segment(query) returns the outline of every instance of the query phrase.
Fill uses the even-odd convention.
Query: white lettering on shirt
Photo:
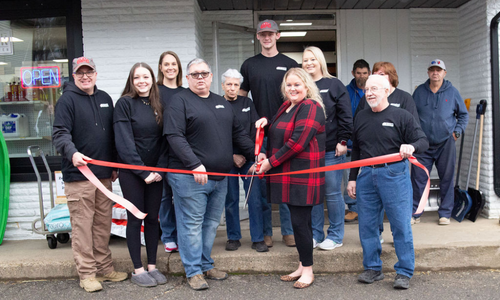
[[[102,103],[101,102],[100,107],[109,107],[109,104],[107,103]]]
[[[394,127],[394,124],[389,122],[384,122],[383,121],[382,126],[390,127]]]
[[[287,71],[287,68],[286,67],[282,67],[278,66],[277,68],[276,66],[276,70]]]
[[[324,89],[319,91],[321,92],[319,93],[325,93],[329,91],[329,89]]]
[[[244,108],[243,107],[242,112],[249,112],[250,111],[250,107],[246,107],[248,108]]]
[[[224,108],[224,106],[222,105],[216,105],[215,108],[217,109]]]
[[[389,104],[395,107],[400,107],[401,104],[399,103],[391,103]]]

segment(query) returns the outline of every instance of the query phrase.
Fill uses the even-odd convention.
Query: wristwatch
[[[347,141],[343,140],[339,143],[343,146],[346,146],[347,145]]]
[[[457,139],[460,138],[461,134],[459,131],[454,131],[455,136]]]

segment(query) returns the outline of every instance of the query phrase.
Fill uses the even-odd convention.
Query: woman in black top
[[[182,86],[182,69],[180,60],[176,53],[172,51],[166,51],[161,54],[158,65],[158,78],[157,83],[160,93],[161,101],[164,110],[164,114],[166,114],[168,104],[173,95],[185,89]],[[165,252],[169,253],[178,250],[175,211],[173,207],[172,189],[168,183],[167,174],[165,174],[165,178],[163,184],[163,195],[161,201],[159,216],[161,229],[162,232],[161,239],[164,245]]]
[[[162,137],[163,114],[158,88],[155,83],[154,75],[150,66],[144,63],[136,63],[132,68],[122,95],[115,106],[113,123],[115,135],[115,140],[119,161],[127,164],[145,166],[166,167],[166,157],[165,152],[166,140]],[[156,269],[157,241],[159,235],[158,222],[158,215],[163,188],[162,174],[156,172],[122,169],[119,175],[120,184],[124,197],[130,201],[140,210],[147,213],[144,223],[144,233],[148,262],[147,272],[143,267],[141,260],[141,239],[140,235],[142,221],[127,211],[127,243],[130,255],[135,269],[130,280],[140,286],[153,286],[166,283],[166,277]]]

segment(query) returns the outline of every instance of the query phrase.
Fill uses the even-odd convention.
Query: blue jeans
[[[423,153],[415,155],[419,162],[426,167],[430,174],[434,162],[440,179],[440,189],[441,201],[438,212],[439,217],[443,217],[450,218],[454,204],[454,184],[453,180],[454,176],[456,154],[455,141],[452,135],[448,140],[438,147],[431,147]],[[413,187],[413,212],[415,213],[426,185],[428,177],[424,171],[418,167],[412,165],[412,172],[411,176]],[[414,217],[420,217],[420,215],[415,214]]]
[[[163,183],[163,193],[160,208],[159,215],[161,231],[162,231],[161,239],[164,244],[170,242],[177,242],[177,233],[176,226],[175,211],[173,205],[172,190],[168,182],[168,174],[166,174]]]
[[[189,278],[212,269],[214,261],[211,257],[211,252],[224,207],[225,199],[227,192],[227,177],[220,181],[208,180],[208,184],[202,185],[195,182],[193,175],[183,174],[169,173],[168,179],[173,191],[177,225],[179,253],[185,269],[186,275]]]
[[[337,170],[335,171],[330,171],[325,173],[325,195],[329,222],[330,224],[327,231],[327,238],[339,244],[343,242],[344,232],[344,222],[345,208],[344,199],[342,195],[342,182],[343,170]],[[312,213],[312,218],[313,238],[318,242],[324,241],[324,204],[313,206]],[[335,156],[335,151],[325,152],[325,165],[327,166],[340,164],[345,162],[345,155],[339,156]]]
[[[228,177],[228,190],[225,203],[226,223],[227,236],[229,240],[241,240],[241,233],[239,213],[239,202],[240,198],[239,187],[239,177]],[[248,207],[251,241],[254,242],[260,242],[264,240],[264,234],[263,206],[260,188],[261,183],[259,177],[254,177],[252,187],[248,201]],[[230,172],[232,174],[246,174],[254,162],[247,162],[240,168],[234,166]],[[242,177],[245,193],[247,196],[251,178],[249,177],[246,179]],[[270,206],[267,202],[265,206]],[[272,227],[271,229],[271,236],[272,234]]]
[[[265,180],[261,180],[262,203],[266,203],[268,205],[268,209],[263,206],[264,214],[264,231],[265,235],[272,236],[272,219],[271,205],[267,201],[267,188]],[[292,228],[290,212],[287,204],[279,204],[279,210],[281,229],[281,235],[293,235],[293,228]],[[265,234],[268,230],[271,234]]]
[[[379,238],[379,231],[380,213],[384,209],[390,223],[398,262],[394,266],[397,274],[401,274],[411,278],[414,271],[415,259],[411,226],[412,200],[412,189],[407,160],[389,165],[380,168],[362,167],[356,182],[356,191],[358,203],[359,225],[359,234],[363,252],[363,266],[365,270],[371,269],[378,271],[382,271],[382,263],[380,256],[382,249]]]
[[[348,206],[348,210],[357,213],[357,203],[356,199],[353,199],[348,195],[347,190],[347,186],[349,178],[350,169],[344,169],[343,172],[343,181],[344,201]],[[345,163],[350,162],[351,162],[351,156],[349,155],[350,156],[346,156]]]

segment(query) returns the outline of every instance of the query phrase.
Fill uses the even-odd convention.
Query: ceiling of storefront
[[[397,9],[420,8],[457,8],[471,0],[198,0],[199,5],[203,11],[230,10],[252,10],[256,11],[277,10],[310,10],[333,9]]]

